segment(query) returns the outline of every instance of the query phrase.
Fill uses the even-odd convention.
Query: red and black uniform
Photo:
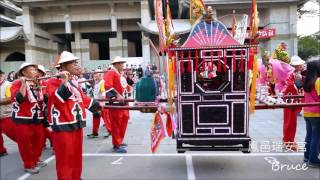
[[[299,108],[284,108],[283,111],[284,116],[283,135],[283,142],[287,145],[294,145],[295,139],[296,130],[297,126],[297,116],[300,111],[301,111],[301,107],[297,107]],[[295,85],[295,80],[296,78],[294,73],[292,73],[287,80],[284,89],[283,94],[286,95],[298,95],[298,90],[296,86]],[[294,102],[287,102],[290,103],[296,103],[297,99],[295,99]]]
[[[43,108],[42,110],[44,115],[44,119],[42,123],[43,126],[44,136],[42,143],[43,143],[43,147],[45,147],[46,139],[49,139],[51,147],[53,145],[52,140],[52,132],[47,128],[51,125],[49,125],[47,117],[48,117],[48,110],[47,106],[48,102],[47,83],[47,81],[41,81],[40,83],[43,91],[44,99],[43,104]]]
[[[11,104],[9,103],[7,104],[0,104],[0,157],[2,153],[3,154],[7,153],[7,151],[5,147],[4,148],[4,143],[2,135],[2,133],[8,136],[11,140],[16,141],[15,123],[13,122],[11,117],[12,111]],[[11,97],[10,89],[12,84],[7,81],[2,81],[4,82],[0,82],[0,101],[2,101]]]
[[[41,140],[43,139],[43,131],[42,122],[44,118],[42,111],[42,103],[41,90],[34,90],[31,86],[27,85],[27,88],[25,96],[20,92],[20,88],[22,84],[20,80],[17,80],[12,83],[11,92],[12,110],[12,119],[16,124],[16,140],[18,144],[19,151],[24,164],[24,168],[34,168],[39,160],[42,150]]]
[[[112,142],[115,148],[118,148],[123,142],[129,118],[129,111],[127,110],[110,109],[109,111],[109,115],[111,123],[112,137]],[[114,90],[121,95],[123,95],[124,89],[121,84],[120,80],[121,76],[120,74],[116,69],[112,68],[112,69],[106,72],[104,76],[106,94],[107,94],[108,97],[108,92],[110,92]]]
[[[48,103],[48,119],[53,131],[52,136],[56,159],[56,167],[58,179],[80,179],[82,170],[82,153],[83,133],[82,128],[86,126],[86,113],[85,108],[87,108],[91,111],[94,112],[98,111],[100,107],[98,103],[87,97],[82,91],[76,80],[68,81],[67,85],[63,84],[62,80],[57,78],[50,78],[47,83]]]

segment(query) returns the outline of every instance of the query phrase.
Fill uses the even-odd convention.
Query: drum
[[[142,77],[136,84],[135,91],[136,89],[136,99],[134,99],[138,102],[154,102],[158,93],[158,86],[155,80],[151,77]]]

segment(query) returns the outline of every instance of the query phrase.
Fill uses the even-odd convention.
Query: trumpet
[[[79,83],[83,83],[90,82],[94,81],[94,79],[87,79],[89,80],[84,80],[77,82]]]
[[[26,79],[26,81],[33,81],[37,82],[43,80],[44,80],[55,77],[58,78],[60,78],[62,76],[58,74],[57,75],[45,76],[36,78]]]
[[[26,79],[26,81],[39,81],[44,80],[55,77],[57,78],[61,78],[61,75],[59,74],[54,74],[56,75],[45,76],[36,78]],[[106,70],[102,70],[104,71],[94,72],[84,72],[79,75],[89,74],[104,73],[108,71]],[[89,79],[85,81],[80,81],[80,83],[89,82],[89,81],[93,81],[93,79]]]

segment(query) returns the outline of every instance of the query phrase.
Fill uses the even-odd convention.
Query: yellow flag
[[[190,0],[190,23],[193,24],[204,14],[205,14],[205,8],[204,4],[202,0]]]

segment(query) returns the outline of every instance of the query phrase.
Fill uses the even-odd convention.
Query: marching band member
[[[110,136],[111,132],[111,125],[109,115],[109,110],[107,109],[103,109],[102,112],[102,114],[97,116],[94,115],[93,118],[93,125],[92,134],[90,134],[86,135],[90,138],[93,138],[98,137],[98,131],[100,123],[101,117],[103,120],[108,134],[104,136],[106,137]],[[104,81],[102,75],[101,70],[97,69],[93,75],[94,83],[95,81],[93,96],[94,94],[94,98],[97,99],[103,98],[103,95],[105,91],[104,85]]]
[[[24,164],[25,171],[32,174],[39,173],[40,168],[46,166],[46,162],[40,161],[41,152],[43,147],[41,141],[43,138],[43,131],[42,122],[44,118],[41,110],[42,106],[43,96],[41,88],[37,88],[37,84],[34,79],[37,75],[37,65],[29,63],[23,63],[18,71],[20,78],[16,80],[12,83],[11,92],[11,100],[13,104],[12,118],[16,125],[16,138],[21,158]]]
[[[12,112],[10,96],[11,97],[10,89],[11,85],[11,83],[10,82],[5,80],[5,74],[4,72],[0,70],[0,157],[6,155],[7,155],[7,151],[5,147],[4,148],[4,143],[2,135],[2,133],[6,134],[8,137],[14,141],[16,141],[15,125],[12,120],[11,117],[11,110]]]
[[[294,151],[297,151],[297,145],[295,141],[295,137],[297,125],[297,118],[298,114],[301,110],[301,106],[297,108],[284,108],[283,110],[284,114],[283,135],[283,141],[285,148],[290,149]],[[295,82],[298,80],[302,80],[301,71],[302,73],[303,67],[305,63],[301,58],[297,56],[293,56],[290,63],[294,68],[294,70],[286,80],[286,84],[283,91],[282,91],[284,95],[297,95],[299,94],[299,90],[296,85]]]
[[[128,122],[129,116],[129,111],[127,110],[110,109],[109,111],[110,113],[110,117],[112,133],[112,141],[114,152],[121,153],[125,153],[127,152],[125,148],[127,146],[123,142]],[[106,93],[106,97],[110,98],[114,98],[120,101],[124,100],[123,94],[124,92],[124,88],[122,87],[121,80],[121,73],[123,69],[123,65],[126,61],[124,59],[118,56],[112,61],[113,68],[105,73],[104,77]]]
[[[56,159],[56,166],[57,176],[59,180],[79,180],[82,172],[82,155],[83,133],[83,129],[86,125],[86,108],[93,112],[99,112],[100,107],[99,104],[92,100],[83,93],[78,83],[77,78],[82,72],[82,70],[78,63],[79,58],[75,56],[71,53],[63,50],[57,63],[60,65],[60,70],[59,74],[62,78],[53,78],[49,79],[47,84],[48,100],[48,109],[49,113],[48,120],[53,131],[52,136],[53,143]]]
[[[298,95],[298,90],[295,84],[295,80],[297,76],[295,76],[296,72],[300,71],[301,68],[304,63],[300,58],[294,57],[290,60],[288,53],[286,51],[288,46],[284,43],[281,43],[274,52],[273,57],[276,60],[270,61],[272,68],[273,76],[275,80],[275,91],[277,94],[288,95]],[[283,111],[284,122],[283,127],[283,142],[284,148],[293,151],[297,151],[297,145],[295,141],[295,137],[297,122],[297,116],[299,111],[300,113],[301,108],[284,108]],[[290,66],[290,62],[297,67],[295,68]]]
[[[43,143],[43,147],[47,146],[46,145],[46,139],[49,139],[50,143],[50,147],[54,146],[53,145],[52,141],[52,137],[51,135],[52,133],[50,129],[49,128],[49,124],[47,119],[48,113],[47,107],[48,97],[47,90],[46,92],[47,81],[41,80],[37,83],[39,83],[44,95],[43,107],[44,119],[42,122],[44,129],[43,127],[44,134]],[[36,77],[42,77],[46,76],[46,71],[44,66],[40,65],[38,65],[38,76]]]

